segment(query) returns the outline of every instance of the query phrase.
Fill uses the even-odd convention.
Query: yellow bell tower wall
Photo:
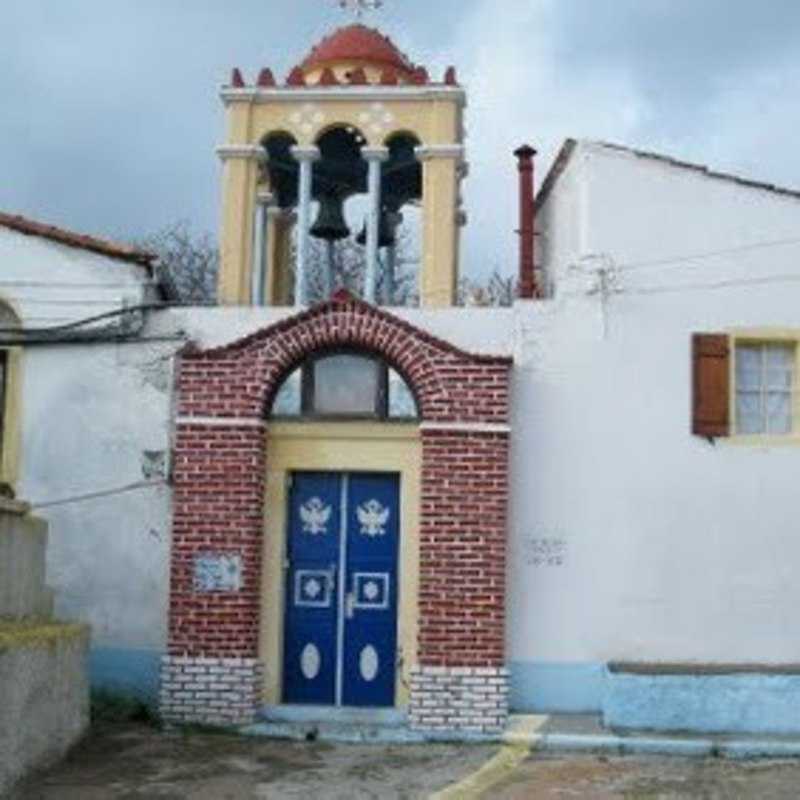
[[[423,307],[442,307],[454,305],[458,278],[458,240],[462,214],[459,208],[459,184],[464,174],[463,116],[466,92],[454,83],[381,85],[382,70],[364,65],[362,60],[344,59],[333,64],[309,69],[298,86],[229,86],[221,92],[227,115],[227,141],[217,150],[223,161],[221,251],[218,299],[224,305],[248,305],[254,302],[251,289],[256,237],[256,196],[270,193],[265,140],[276,133],[288,134],[299,148],[313,148],[324,133],[338,126],[360,131],[366,148],[382,148],[397,133],[412,135],[420,144],[416,151],[423,172],[421,272],[419,278],[420,302]],[[266,224],[268,245],[265,256],[269,271],[265,295],[268,303],[280,305],[288,302],[289,279],[278,273],[290,250],[291,222],[274,214]],[[358,85],[339,83],[355,71],[361,72]],[[325,85],[325,75],[336,84]]]

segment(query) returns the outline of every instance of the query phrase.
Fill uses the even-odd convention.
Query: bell
[[[396,243],[395,228],[390,218],[391,212],[387,212],[386,210],[382,210],[379,219],[379,227],[378,244],[379,248],[388,247]],[[367,222],[365,221],[364,227],[357,237],[356,242],[362,246],[366,245],[367,239]]]
[[[346,238],[351,234],[346,222],[343,213],[343,198],[337,193],[327,192],[321,196],[317,219],[309,232],[313,237],[331,242]]]

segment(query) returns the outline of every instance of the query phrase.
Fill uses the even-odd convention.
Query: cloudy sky
[[[479,0],[387,0],[384,10],[370,17],[416,61],[428,65],[436,77],[452,62],[470,91],[468,150],[472,169],[466,192],[470,221],[464,255],[466,269],[474,275],[496,266],[509,273],[514,263],[515,172],[510,152],[524,140],[540,149],[540,176],[566,136],[597,138],[661,151],[755,178],[800,187],[800,103],[800,3],[795,0]],[[213,149],[222,140],[223,118],[217,92],[235,65],[251,79],[262,65],[283,76],[330,29],[349,20],[332,0],[4,0],[0,40],[0,209],[119,239],[138,237],[185,218],[199,231],[217,231],[219,167]]]

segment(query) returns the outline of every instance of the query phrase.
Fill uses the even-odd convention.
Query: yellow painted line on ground
[[[526,759],[535,747],[535,733],[549,720],[548,716],[530,715],[515,717],[509,729],[504,736],[504,742],[499,751],[476,771],[458,783],[450,786],[430,796],[428,800],[476,800],[515,769]]]

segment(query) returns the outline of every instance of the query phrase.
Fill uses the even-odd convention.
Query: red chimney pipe
[[[535,215],[534,192],[534,170],[533,157],[537,154],[536,150],[526,144],[515,150],[514,155],[518,158],[520,203],[520,227],[518,232],[520,236],[519,293],[520,299],[532,299],[538,297],[538,288],[536,284],[534,253],[534,231]]]

